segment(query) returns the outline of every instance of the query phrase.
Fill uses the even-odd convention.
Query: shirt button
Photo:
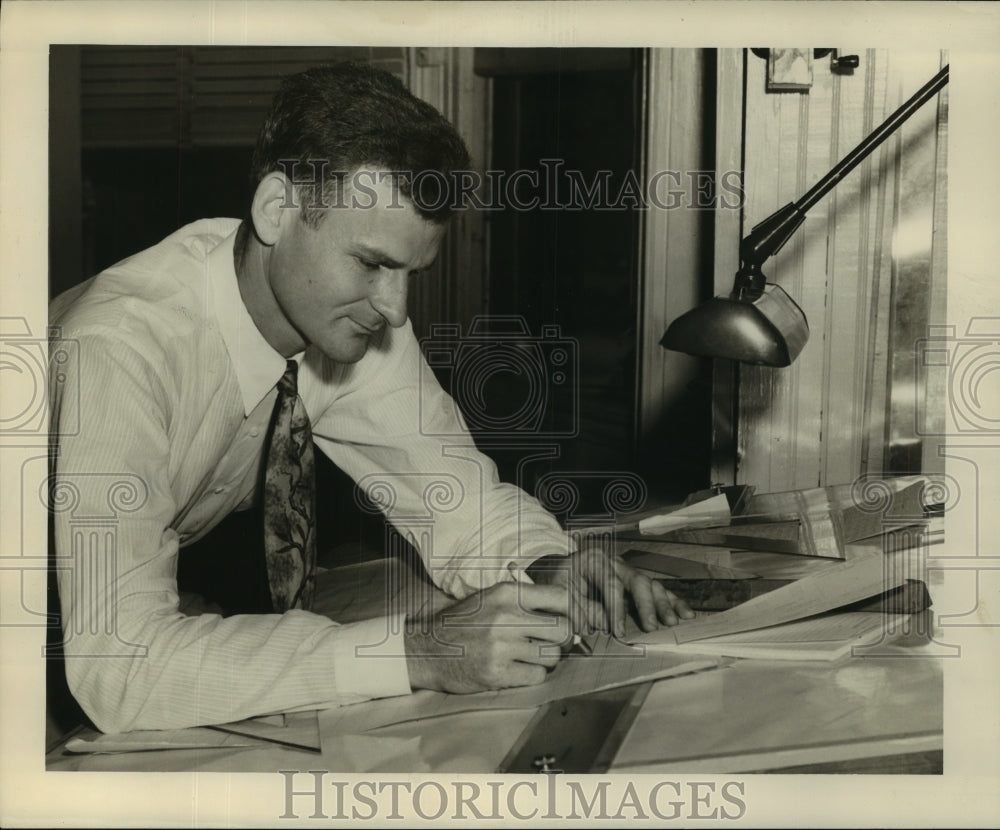
[[[258,437],[260,431],[258,428],[254,427],[249,430],[249,433],[250,437],[254,438]]]

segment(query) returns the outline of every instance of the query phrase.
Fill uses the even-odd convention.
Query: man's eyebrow
[[[365,257],[371,261],[376,262],[392,270],[397,270],[405,268],[405,264],[396,260],[379,249],[370,247],[363,244],[357,244],[357,254]],[[433,265],[433,261],[424,267],[410,270],[419,271],[425,271]]]
[[[399,269],[404,267],[403,263],[399,262],[379,249],[370,247],[366,245],[360,244],[356,246],[357,255],[363,256],[372,261],[380,264],[392,269]]]

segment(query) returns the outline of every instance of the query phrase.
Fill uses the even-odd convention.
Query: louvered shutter
[[[218,46],[158,47],[85,46],[81,51],[81,128],[83,149],[120,148],[251,146],[254,142],[262,119],[282,77],[313,65],[349,60],[368,61],[403,78],[406,59],[403,48]]]

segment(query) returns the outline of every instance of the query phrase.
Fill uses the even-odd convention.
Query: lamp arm
[[[799,227],[805,219],[805,211],[800,209],[797,202],[790,202],[753,227],[750,233],[739,243],[740,267],[735,276],[734,290],[741,293],[746,292],[752,295],[758,294],[764,290],[766,280],[760,266],[771,256],[778,252]]]
[[[798,200],[787,204],[755,226],[740,244],[740,268],[736,275],[734,290],[758,293],[764,290],[765,278],[760,268],[766,260],[778,252],[804,221],[806,212],[833,188],[892,133],[947,84],[949,79],[949,66],[947,65],[839,162]]]
[[[756,225],[740,243],[740,266],[730,295],[714,297],[686,312],[671,323],[660,342],[664,347],[694,355],[728,359],[750,364],[775,367],[788,366],[796,359],[808,340],[809,330],[805,313],[779,285],[767,283],[760,267],[768,258],[778,252],[804,221],[806,212],[919,108],[948,82],[948,69],[946,65],[941,71],[799,199],[786,205]]]

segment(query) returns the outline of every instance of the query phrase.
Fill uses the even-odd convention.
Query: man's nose
[[[375,282],[370,297],[370,301],[375,310],[393,327],[403,326],[407,318],[407,304],[408,276],[406,270],[394,270],[384,269]]]

